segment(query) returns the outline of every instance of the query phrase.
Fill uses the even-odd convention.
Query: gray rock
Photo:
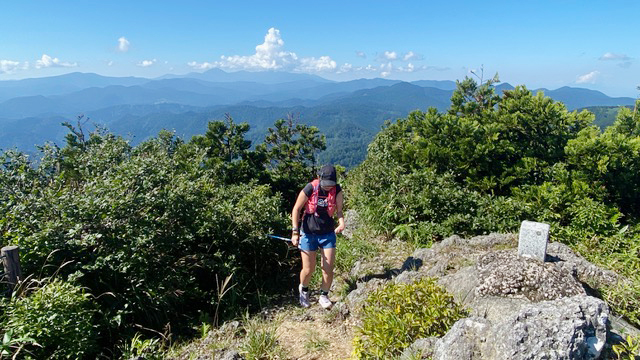
[[[422,359],[428,359],[432,357],[435,346],[439,338],[435,337],[430,337],[428,338],[424,338],[418,339],[411,345],[405,349],[399,358],[399,360]]]
[[[214,359],[217,360],[242,360],[245,358],[236,351],[232,350],[226,350],[215,354]]]
[[[600,287],[606,285],[613,285],[622,279],[613,271],[602,269],[576,254],[566,245],[555,242],[550,244],[547,249],[547,261],[555,262],[559,266],[565,268],[574,274],[579,280],[588,284],[592,287]]]
[[[369,294],[385,284],[389,280],[377,278],[373,278],[369,281],[365,282],[359,282],[356,284],[357,288],[349,293],[347,297],[347,301],[349,308],[352,312],[356,311],[360,311],[364,306]]]
[[[585,293],[584,289],[571,272],[565,268],[554,263],[542,263],[536,260],[517,256],[513,250],[504,250],[487,254],[478,260],[477,267],[480,282],[476,290],[477,295],[496,295],[514,297],[524,297],[532,301],[551,300]]]
[[[348,238],[351,238],[356,230],[360,227],[360,222],[358,214],[355,210],[350,209],[345,212],[345,228],[343,232],[343,235]]]
[[[459,320],[446,335],[437,342],[433,359],[597,359],[606,342],[609,310],[604,301],[585,295],[578,296],[537,303],[529,303],[521,305],[518,311],[505,313],[499,318],[492,321],[478,317],[467,318]]]
[[[433,358],[441,360],[462,360],[479,359],[483,358],[481,347],[483,342],[485,341],[486,333],[490,330],[491,324],[487,319],[475,317],[458,320],[445,336],[439,340],[436,344]]]
[[[505,319],[502,323],[493,327],[493,352],[500,358],[508,357],[514,359],[540,359],[544,358],[561,359],[597,359],[606,342],[609,308],[603,301],[586,295],[572,297],[523,306],[518,313],[513,314]]]
[[[474,302],[476,295],[476,289],[479,284],[478,272],[475,266],[467,266],[454,273],[441,277],[437,282],[447,290],[447,292],[453,295],[455,301],[461,304],[468,305]]]

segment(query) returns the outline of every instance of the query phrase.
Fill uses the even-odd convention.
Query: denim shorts
[[[327,249],[336,247],[336,236],[335,232],[328,233],[324,234],[308,234],[301,232],[300,242],[298,246],[299,249],[305,251],[317,251],[318,248]]]

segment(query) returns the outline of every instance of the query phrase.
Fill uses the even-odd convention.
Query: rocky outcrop
[[[491,321],[481,317],[473,317],[459,320],[445,336],[436,342],[433,359],[597,359],[604,347],[607,337],[607,328],[609,309],[603,301],[586,295],[580,295],[555,300],[524,304],[516,311],[506,311],[500,319]]]
[[[613,284],[620,280],[616,274],[593,265],[562,244],[552,243],[547,247],[547,258],[544,263],[517,255],[517,240],[514,234],[492,234],[468,239],[453,236],[427,249],[417,249],[404,262],[400,268],[387,270],[383,273],[359,277],[356,289],[348,296],[347,305],[356,311],[362,307],[369,292],[390,281],[397,283],[412,283],[424,277],[435,277],[457,301],[469,309],[470,317],[459,320],[442,339],[421,339],[405,350],[404,358],[414,358],[418,355],[431,356],[435,359],[595,359],[599,357],[608,339],[609,308],[603,301],[589,295],[590,287]],[[359,264],[359,269],[366,268],[365,264]]]
[[[523,297],[535,302],[545,300],[551,300],[585,293],[582,286],[567,268],[555,265],[557,263],[542,262],[532,259],[517,256],[516,250],[503,250],[484,254],[477,262],[475,269],[478,273],[479,284],[476,288],[476,294],[481,296],[494,295],[512,297]]]

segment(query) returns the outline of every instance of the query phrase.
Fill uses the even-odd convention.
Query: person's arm
[[[341,233],[345,228],[345,224],[343,212],[343,192],[341,191],[337,194],[336,199],[336,215],[338,218],[338,225],[336,229],[335,228],[335,233]]]
[[[304,207],[308,199],[307,195],[302,191],[300,191],[297,198],[291,214],[292,234],[291,239],[293,246],[297,246],[299,241],[300,223],[300,212]]]

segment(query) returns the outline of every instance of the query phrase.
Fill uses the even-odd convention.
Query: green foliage
[[[636,360],[640,355],[640,338],[636,336],[627,335],[626,340],[619,344],[613,345],[612,349],[616,355],[618,360]]]
[[[631,110],[624,108],[620,110],[614,124],[601,133],[595,127],[587,128],[580,132],[578,138],[569,142],[567,146],[567,161],[581,173],[585,180],[604,187],[607,191],[606,201],[611,204],[618,205],[623,213],[630,214],[637,214],[640,209],[640,151],[640,114],[634,114]]]
[[[613,124],[616,118],[618,113],[622,107],[620,106],[591,106],[578,110],[586,110],[594,114],[595,119],[593,124],[597,126],[601,129],[604,129],[609,126]],[[624,107],[630,108],[630,106],[626,106]]]
[[[14,342],[28,342],[23,351],[28,355],[22,355],[29,358],[40,359],[44,358],[65,359],[88,358],[97,353],[97,333],[94,324],[97,315],[95,306],[90,295],[83,288],[57,279],[40,284],[32,285],[28,288],[14,294],[5,307],[4,320],[2,326],[5,330],[5,334],[15,338]]]
[[[246,134],[249,130],[248,123],[235,124],[230,114],[225,114],[225,121],[213,121],[208,124],[207,132],[203,135],[197,135],[192,138],[190,143],[206,152],[204,163],[208,168],[216,170],[225,183],[235,183],[261,179],[265,178],[263,164],[266,160],[263,152],[250,151],[251,142],[245,139]]]
[[[277,330],[280,325],[280,320],[262,320],[256,317],[251,318],[246,314],[243,321],[243,325],[245,333],[244,341],[241,347],[241,351],[244,357],[249,360],[265,360],[286,358],[284,349],[278,343],[278,339]]]
[[[434,279],[425,279],[412,284],[389,284],[378,290],[369,296],[362,318],[364,323],[359,329],[359,333],[354,339],[354,357],[358,359],[385,359],[400,355],[403,350],[419,338],[444,335],[457,320],[465,316],[465,312],[442,287],[438,286]]]
[[[79,121],[77,128],[67,124],[71,132],[64,148],[41,146],[42,156],[36,163],[23,153],[9,151],[0,153],[0,235],[5,242],[20,245],[23,272],[47,277],[57,273],[60,279],[76,283],[95,294],[99,315],[93,319],[101,351],[116,354],[115,343],[128,343],[140,326],[162,333],[167,327],[178,334],[193,331],[191,326],[202,312],[215,314],[215,322],[233,317],[248,308],[253,311],[259,304],[257,300],[285,286],[287,276],[278,276],[289,269],[288,264],[273,260],[285,257],[285,249],[276,246],[264,235],[283,231],[288,227],[289,197],[283,198],[283,184],[297,184],[290,191],[299,191],[299,181],[313,173],[310,161],[323,140],[314,129],[299,125],[267,147],[264,143],[253,152],[244,137],[247,130],[246,124],[235,124],[229,116],[225,122],[212,122],[206,134],[186,143],[166,130],[133,148],[125,139],[101,131],[85,134]],[[289,159],[284,155],[271,161],[267,156],[294,145],[299,157]]]
[[[318,128],[298,123],[294,116],[290,115],[287,119],[280,119],[275,122],[275,128],[269,128],[264,143],[257,146],[256,151],[265,153],[268,160],[267,167],[270,171],[271,181],[276,192],[280,192],[287,201],[287,210],[292,208],[300,188],[307,182],[314,178],[317,166],[316,153],[326,148],[325,136],[320,134]]]
[[[130,341],[122,347],[121,352],[122,354],[121,359],[135,359],[156,360],[160,360],[164,359],[160,341],[154,338],[150,339],[143,339],[141,333],[136,333]]]
[[[330,345],[329,341],[321,338],[318,332],[313,330],[306,330],[306,338],[304,346],[305,350],[309,352],[319,352],[327,350]]]
[[[456,81],[457,87],[452,95],[451,102],[451,106],[449,110],[449,114],[463,114],[470,115],[479,114],[497,104],[500,100],[493,90],[492,85],[500,82],[497,72],[493,78],[483,81],[484,71],[482,67],[480,75],[473,71],[472,72],[480,81],[479,85],[473,78],[467,77],[462,81]]]
[[[552,230],[550,238],[570,245],[589,260],[626,276],[630,281],[601,290],[614,310],[636,324],[640,324],[640,304],[635,300],[640,298],[638,215],[640,200],[640,113],[627,108],[620,109],[614,124],[602,132],[592,124],[594,116],[587,111],[569,112],[564,105],[538,93],[534,95],[521,85],[496,97],[491,85],[497,78],[479,84],[469,77],[458,84],[448,113],[440,113],[433,108],[425,112],[416,111],[393,124],[388,123],[369,146],[366,160],[350,173],[347,186],[349,203],[376,232],[414,243],[429,244],[453,233],[467,236],[495,232],[515,232],[523,219],[550,223]]]
[[[2,343],[0,343],[0,358],[15,358],[23,350],[24,346],[31,344],[35,346],[41,346],[33,338],[22,336],[24,337],[15,337],[12,329],[4,332],[2,339]]]

